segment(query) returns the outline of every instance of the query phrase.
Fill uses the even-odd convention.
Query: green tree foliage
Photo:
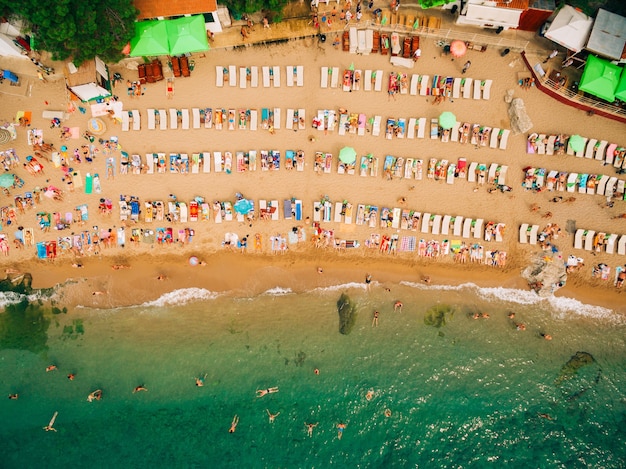
[[[260,11],[266,11],[279,14],[287,4],[289,0],[224,0],[219,3],[226,6],[236,18],[245,13],[252,13]]]
[[[77,64],[98,56],[107,61],[118,61],[121,57],[121,50],[134,35],[134,23],[138,13],[131,0],[30,0],[26,1],[0,0],[0,13],[5,16],[19,17],[26,21],[30,31],[34,36],[36,49],[48,51],[56,61],[71,58]]]

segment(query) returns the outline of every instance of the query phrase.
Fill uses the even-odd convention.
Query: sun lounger
[[[420,231],[423,233],[429,233],[431,214],[429,213],[423,213],[422,216],[421,227]]]
[[[586,174],[580,174],[580,176],[577,181],[578,185],[578,192],[581,193],[586,193],[587,187],[587,181],[590,175]]]
[[[238,86],[237,85],[237,67],[234,65],[230,65],[229,68],[229,74],[228,72],[229,80],[229,86],[234,87]]]
[[[615,250],[615,246],[617,239],[617,235],[613,234],[605,234],[604,239],[605,246],[605,250],[607,254],[614,254]]]
[[[357,133],[360,137],[365,135],[366,127],[366,121],[367,123],[366,115],[361,113],[360,115],[359,113],[358,124],[358,128]]]
[[[458,120],[454,125],[451,131],[450,138],[451,142],[458,142],[459,140],[459,129],[461,124]]]
[[[383,70],[378,69],[380,70],[376,70],[375,75],[374,91],[378,92],[382,91],[383,77]]]
[[[221,66],[216,66],[216,87],[223,87],[224,83],[224,68]]]
[[[418,126],[417,133],[417,138],[421,138],[421,139],[425,138],[425,135],[427,123],[427,119],[425,118],[419,118],[417,122]]]
[[[498,128],[494,128],[491,133],[490,142],[489,146],[491,147],[489,148],[498,148],[498,136],[499,138],[500,129]]]
[[[322,211],[322,207],[320,203],[321,202],[316,201],[315,203],[314,201],[313,220],[315,222],[321,222]]]
[[[239,87],[244,90],[247,86],[247,71],[246,67],[239,67]]]
[[[470,218],[465,218],[463,222],[463,228],[462,237],[468,239],[469,237],[470,239],[473,220]]]
[[[574,248],[577,249],[583,249],[583,244],[586,233],[586,230],[581,229],[577,229],[574,239]]]
[[[339,67],[333,67],[331,70],[331,82],[330,87],[333,88],[337,88],[339,84]]]
[[[420,77],[420,81],[419,92],[420,96],[427,96],[429,93],[429,89],[428,85],[430,77],[427,75],[423,75],[421,76]]]
[[[410,87],[410,93],[408,93],[412,96],[416,96],[418,95],[419,75],[417,74],[412,74],[411,78]]]
[[[597,145],[595,153],[595,159],[600,161],[605,160],[605,150],[608,143],[606,140],[601,140]]]
[[[343,206],[342,202],[336,202],[335,205],[335,209],[334,222],[339,224],[342,220],[342,214]]]
[[[363,78],[363,87],[364,91],[371,91],[372,89],[372,70],[366,69]]]
[[[543,144],[546,136],[545,135],[541,135],[538,137],[542,140],[538,144],[538,148],[544,148],[544,153],[539,153],[541,154],[554,155],[554,150],[556,139],[556,135],[552,135],[548,136],[547,140],[547,144]]]
[[[271,87],[270,76],[270,67],[268,66],[262,66],[263,86],[267,88]]]
[[[122,117],[122,131],[129,131],[130,129],[130,116],[129,111],[124,110],[123,109],[121,113]]]
[[[464,223],[464,218],[461,216],[455,216],[451,221],[453,225],[453,236],[461,236],[462,234],[463,227]]]
[[[445,236],[449,235],[450,226],[452,217],[449,215],[444,215],[442,219],[441,226],[441,235]]]
[[[462,78],[454,78],[452,93],[452,98],[455,99],[460,99],[461,95],[461,92]]]
[[[593,247],[595,234],[596,232],[593,230],[586,230],[585,234],[584,235],[584,250],[591,251],[593,250],[594,246]]]
[[[192,125],[193,129],[199,129],[201,126],[200,112],[199,108],[192,108]]]
[[[619,161],[619,158],[614,164],[615,156],[615,152],[617,148],[617,144],[611,144],[606,148],[605,158],[604,160],[605,164],[613,165],[617,165],[621,166],[623,162]],[[591,141],[590,141],[587,146],[587,151],[591,147],[592,147]]]
[[[434,235],[439,235],[441,230],[442,215],[435,215],[431,217],[432,221],[432,225],[431,232]]]
[[[170,129],[176,130],[178,127],[178,111],[175,109],[169,109],[170,119]]]
[[[276,88],[281,86],[280,70],[280,66],[274,66],[273,69],[273,76],[272,80],[273,82],[273,86]]]
[[[523,244],[527,244],[528,242],[529,224],[525,223],[520,226],[519,235],[519,243]]]
[[[292,65],[288,65],[284,68],[286,69],[286,86],[289,87],[293,87],[295,82],[294,78],[294,68]]]
[[[620,238],[618,242],[617,254],[622,255],[626,255],[626,234],[625,234],[620,237]]]
[[[369,53],[369,51],[367,51],[366,30],[358,30],[357,33],[357,48],[355,52],[359,54]]]
[[[488,79],[489,80],[484,80],[482,83],[482,99],[487,100],[491,99],[490,98],[490,89],[492,84],[492,80]]]
[[[300,65],[296,67],[296,84],[299,88],[304,86],[304,65]]]
[[[182,109],[181,112],[182,120],[181,124],[181,128],[184,130],[188,130],[189,128],[189,110],[187,109]]]
[[[487,181],[490,185],[495,183],[496,171],[498,168],[498,164],[496,163],[492,163],[489,168]]]
[[[372,131],[372,135],[376,137],[380,135],[381,127],[381,123],[382,117],[378,115],[374,117],[374,121]]]
[[[365,29],[365,48],[362,52],[363,55],[369,55],[373,48],[373,30],[369,29]]]
[[[477,219],[472,223],[473,227],[473,237],[476,239],[482,239],[483,237],[483,230],[484,232],[483,225],[483,219]]]
[[[473,99],[476,100],[480,100],[481,98],[481,81],[479,80],[474,80]]]
[[[434,118],[432,120],[431,118],[430,138],[433,139],[438,139],[439,137],[439,128],[438,119]]]
[[[607,183],[605,188],[604,195],[608,197],[613,197],[615,193],[615,189],[617,181],[617,177],[610,177],[608,182]]]
[[[532,225],[529,232],[529,244],[534,245],[536,245],[538,236],[539,225]]]
[[[281,128],[281,109],[279,108],[274,108],[274,128],[278,130],[279,129]]]
[[[250,69],[250,86],[254,88],[258,87],[258,76],[259,78],[258,70],[258,66],[251,66]]]
[[[468,99],[472,98],[471,97],[472,83],[473,82],[472,78],[464,78],[462,79],[463,83],[463,98]]]
[[[321,68],[321,80],[320,84],[321,88],[326,88],[328,87],[329,69],[328,67],[324,66],[322,67]]]
[[[508,143],[508,138],[510,133],[510,129],[503,129],[498,133],[502,134],[500,135],[500,139],[499,148],[502,150],[506,150]]]
[[[576,182],[578,178],[578,174],[576,173],[569,173],[567,180],[567,191],[570,192],[575,192],[576,186]]]
[[[468,182],[476,182],[476,180],[478,164],[477,162],[471,162],[467,174],[467,178]]]
[[[414,139],[415,137],[415,132],[416,128],[417,120],[416,118],[409,118],[408,126],[407,131],[407,139]]]
[[[154,112],[158,113],[159,127],[160,130],[166,130],[167,128],[167,114],[166,110],[162,109],[158,109],[160,110]]]
[[[358,49],[358,35],[357,28],[355,27],[350,27],[349,30],[349,52],[352,53],[357,53]]]
[[[288,130],[293,130],[294,126],[294,113],[295,113],[294,109],[287,109],[286,116],[286,123],[285,128]]]

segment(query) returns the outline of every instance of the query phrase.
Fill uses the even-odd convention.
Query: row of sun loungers
[[[605,252],[609,254],[614,254],[617,247],[617,254],[626,255],[626,235],[613,234],[602,232],[597,232],[593,230],[582,229],[578,229],[575,234],[574,239],[574,249],[582,249],[595,252]]]
[[[254,109],[231,109],[191,108],[191,114],[189,109],[176,109],[170,108],[169,112],[164,109],[147,109],[148,123],[148,129],[153,130],[157,129],[162,130],[170,129],[175,130],[180,127],[182,130],[206,128],[214,128],[220,130],[225,127],[231,130],[258,130],[258,111]],[[136,121],[140,122],[138,116]]]
[[[626,155],[626,147],[611,143],[605,140],[590,139],[585,137],[581,137],[584,143],[582,149],[576,152],[569,146],[569,137],[562,135],[550,135],[533,133],[528,136],[527,147],[527,153],[544,155],[565,154],[601,161],[606,165],[611,165],[617,169],[625,169]]]
[[[121,114],[122,120],[122,131],[129,131],[132,123],[132,130],[141,130],[141,121],[140,114],[138,110],[133,110],[129,111],[124,109]]]
[[[232,65],[227,67],[221,66],[216,66],[216,87],[223,87],[225,83],[232,87],[238,87],[244,89],[248,87],[255,88],[259,87],[259,68],[261,71],[261,82],[264,88],[281,86],[281,66],[265,66],[237,67]],[[288,87],[296,86],[300,87],[304,86],[304,68],[302,65],[296,66],[288,66],[285,67],[286,83]],[[237,73],[239,73],[239,81],[237,78]]]
[[[572,193],[577,192],[583,194],[596,194],[620,199],[624,198],[625,194],[626,181],[619,179],[615,176],[611,177],[606,175],[586,174],[553,170],[547,170],[543,168],[528,167],[523,169],[525,173],[522,187],[528,190],[543,190],[544,186],[549,191],[569,192]]]

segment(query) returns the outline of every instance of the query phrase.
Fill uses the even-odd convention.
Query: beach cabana
[[[111,86],[108,67],[98,56],[94,59],[83,63],[78,67],[69,61],[64,68],[64,72],[66,79],[67,86],[71,92],[84,102],[95,101],[112,95],[109,90]]]
[[[168,29],[167,31],[166,21],[153,20],[151,21],[143,21],[135,23],[135,36],[130,40],[131,48],[130,57],[145,56],[150,56],[169,55]]]
[[[169,54],[173,56],[194,52],[205,51],[209,49],[204,20],[200,14],[193,16],[186,16],[172,20],[166,21],[167,33],[167,39],[169,43]]]
[[[579,90],[586,92],[612,103],[615,99],[615,94],[620,78],[621,72],[621,68],[603,59],[590,55],[587,60],[579,85]]]
[[[580,11],[568,5],[564,5],[559,11],[552,23],[546,32],[545,37],[558,44],[574,52],[580,52],[585,46],[589,37],[593,24],[594,20]]]

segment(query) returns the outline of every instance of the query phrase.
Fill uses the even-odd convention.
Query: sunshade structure
[[[193,16],[186,16],[172,20],[167,21],[167,34],[169,45],[169,55],[180,55],[186,53],[205,51],[209,49],[204,19],[203,15],[197,15]]]
[[[135,37],[130,41],[131,47],[130,56],[134,57],[141,56],[177,55],[208,50],[209,48],[203,15],[196,15],[183,17],[172,20],[160,20],[144,21],[135,23]]]
[[[0,127],[0,144],[4,144],[7,143],[12,140],[12,136],[10,131],[6,129],[1,129]]]
[[[579,135],[573,135],[568,139],[568,144],[573,151],[575,152],[579,152],[583,150],[585,145],[585,140]]]
[[[354,164],[356,161],[356,151],[354,148],[350,147],[345,147],[340,150],[339,156],[339,160],[344,163],[347,164]]]
[[[545,33],[545,37],[562,46],[575,52],[579,52],[584,48],[591,31],[593,24],[593,19],[583,13],[568,5],[564,5],[559,11],[551,25]]]
[[[606,60],[598,58],[589,54],[579,85],[579,89],[590,94],[612,103],[615,99],[615,94],[620,78],[621,72],[621,68]]]
[[[5,188],[9,188],[14,186],[15,180],[14,174],[6,173],[2,173],[4,174],[0,174],[0,187]]]
[[[616,89],[615,93],[615,97],[620,100],[626,102],[626,73],[621,72],[623,73],[622,74],[619,82]]]
[[[240,214],[245,215],[252,211],[254,207],[253,203],[249,200],[245,199],[241,199],[237,201],[236,201],[233,207],[235,211],[236,212]]]
[[[615,60],[620,60],[626,43],[626,17],[622,16],[616,14],[600,8],[597,13],[589,39],[585,48],[589,51],[607,58]]]
[[[130,56],[134,57],[139,56],[150,56],[169,55],[169,49],[168,34],[166,21],[152,20],[150,21],[135,22],[135,37],[130,41],[131,47]]]
[[[467,51],[467,46],[464,41],[456,40],[455,40],[450,43],[450,52],[453,56],[458,58],[464,56]]]
[[[444,112],[440,115],[439,120],[439,126],[444,129],[452,129],[454,126],[456,122],[456,116],[451,112]]]

